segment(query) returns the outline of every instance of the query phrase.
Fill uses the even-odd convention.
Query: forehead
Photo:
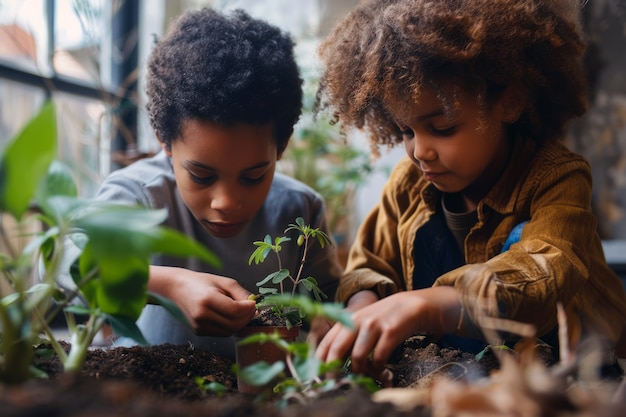
[[[414,120],[429,115],[438,113],[445,116],[450,117],[454,116],[459,111],[462,102],[467,98],[467,94],[463,91],[457,88],[450,86],[443,88],[424,86],[422,88],[414,92],[397,93],[389,96],[385,104],[386,109],[393,119],[397,121],[407,121]]]
[[[237,168],[249,166],[264,161],[276,159],[277,145],[274,137],[272,124],[258,125],[243,124],[233,125],[223,125],[195,119],[184,121],[182,126],[180,138],[172,144],[173,151],[188,160],[192,160],[208,166],[226,168],[230,167]]]

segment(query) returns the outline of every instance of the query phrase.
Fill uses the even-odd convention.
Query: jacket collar
[[[500,179],[483,199],[479,204],[479,210],[482,205],[490,207],[493,210],[502,214],[508,214],[513,212],[520,194],[522,186],[526,182],[525,178],[528,174],[531,163],[537,149],[536,143],[531,139],[517,136],[513,141],[513,145],[509,162]]]

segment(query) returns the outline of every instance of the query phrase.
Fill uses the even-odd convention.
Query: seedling
[[[296,245],[303,247],[302,256],[295,274],[283,267],[280,256],[283,246],[292,239],[284,236],[273,238],[267,235],[263,241],[254,242],[256,248],[250,257],[249,264],[264,262],[272,252],[278,258],[278,270],[270,274],[258,282],[259,294],[253,297],[257,302],[261,315],[264,311],[269,310],[287,319],[287,327],[300,324],[304,321],[311,322],[316,318],[325,318],[334,322],[339,322],[350,328],[354,327],[349,312],[339,303],[322,302],[328,297],[320,290],[316,278],[302,276],[308,253],[313,243],[317,242],[323,248],[332,242],[321,229],[305,224],[303,218],[299,217],[285,229],[285,234],[291,231],[297,231]],[[272,343],[286,353],[283,361],[278,361],[270,364],[263,360],[242,369],[235,369],[240,379],[249,385],[262,387],[274,380],[279,379],[272,391],[280,395],[283,402],[295,401],[303,403],[313,399],[325,392],[350,385],[359,385],[371,390],[378,386],[370,378],[347,375],[340,362],[324,363],[314,356],[314,347],[306,342],[284,340],[276,333],[256,333],[240,341],[238,345]],[[296,292],[301,285],[312,297]],[[338,378],[324,378],[331,373],[337,375],[345,375]],[[292,287],[290,291],[285,290],[285,282],[291,283]]]
[[[278,262],[278,270],[269,274],[256,284],[259,289],[259,294],[253,296],[260,310],[268,306],[274,314],[285,319],[287,327],[291,327],[300,324],[302,320],[301,309],[298,305],[282,305],[276,302],[275,295],[288,295],[294,297],[298,288],[302,286],[319,302],[327,297],[319,287],[317,280],[310,276],[303,278],[302,274],[307,260],[307,255],[312,245],[316,240],[322,248],[332,243],[327,234],[318,228],[314,228],[306,224],[302,217],[298,217],[294,223],[289,224],[284,233],[294,231],[299,232],[295,242],[299,247],[303,247],[302,256],[295,274],[287,268],[283,268],[280,253],[284,244],[292,240],[289,236],[282,236],[272,239],[271,235],[266,235],[263,241],[257,241],[253,243],[256,247],[249,259],[249,266],[253,263],[258,264],[264,262],[271,253],[275,254]],[[292,286],[290,293],[285,293],[285,281],[290,282]]]

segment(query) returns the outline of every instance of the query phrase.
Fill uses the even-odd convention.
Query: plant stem
[[[302,385],[302,382],[293,363],[293,359],[291,354],[287,352],[285,360],[287,366],[292,376],[296,381],[298,385]]]
[[[87,352],[90,345],[98,331],[105,325],[105,319],[94,314],[92,314],[85,325],[79,325],[75,327],[75,331],[71,335],[71,344],[70,351],[64,364],[64,371],[70,373],[75,373],[81,370],[86,359]]]
[[[307,251],[308,253],[309,236],[305,235],[304,244],[304,251],[301,259],[296,278],[295,279],[292,291],[292,296],[295,295],[296,290],[300,280],[301,276],[306,261]]]
[[[282,268],[282,264],[280,256],[278,251],[277,249],[273,251],[275,252],[278,262],[278,270],[280,271]],[[280,290],[280,294],[283,295],[284,291],[283,281],[280,281],[279,286]]]

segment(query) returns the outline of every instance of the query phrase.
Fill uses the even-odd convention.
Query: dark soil
[[[61,365],[54,355],[41,355],[38,367],[49,374],[49,380],[33,380],[19,387],[0,386],[0,414],[4,417],[25,416],[114,416],[119,417],[200,416],[207,417],[274,416],[278,417],[313,416],[337,417],[350,416],[368,417],[379,416],[432,416],[427,407],[405,411],[388,403],[374,402],[370,394],[357,387],[322,397],[309,404],[280,406],[277,400],[258,401],[252,396],[239,393],[236,386],[237,380],[231,369],[232,362],[186,345],[160,345],[148,347],[121,347],[91,350],[81,373],[74,376],[63,374]],[[398,387],[426,387],[437,377],[471,381],[486,377],[499,366],[493,352],[487,352],[478,361],[475,356],[452,349],[441,349],[419,336],[408,340],[395,351],[388,366],[393,375],[393,386]],[[224,395],[201,389],[197,379],[206,382],[216,381],[230,389]],[[548,364],[554,361],[547,355],[544,359]]]

